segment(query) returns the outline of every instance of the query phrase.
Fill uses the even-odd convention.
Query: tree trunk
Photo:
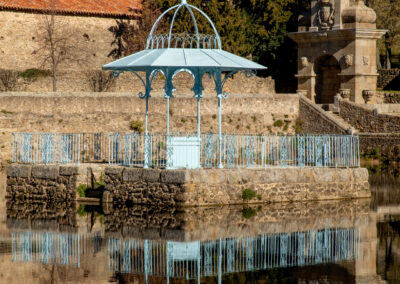
[[[376,60],[377,68],[378,70],[382,69],[382,66],[380,56],[379,48],[377,46],[376,51]]]
[[[53,74],[52,78],[53,92],[56,92],[57,90],[57,77],[55,65],[53,63]]]
[[[391,49],[392,48],[388,47],[386,49],[386,55],[385,68],[387,69],[391,69],[391,56],[392,54]]]

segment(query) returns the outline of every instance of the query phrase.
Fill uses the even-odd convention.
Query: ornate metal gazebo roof
[[[146,49],[102,66],[106,70],[111,70],[116,77],[122,72],[129,71],[136,75],[144,85],[145,93],[139,93],[140,98],[146,99],[146,111],[145,134],[148,135],[148,102],[152,88],[151,86],[154,79],[159,72],[165,76],[164,96],[167,100],[167,136],[169,136],[169,99],[173,97],[173,92],[175,89],[173,85],[173,79],[175,75],[181,72],[188,72],[193,76],[194,82],[193,90],[194,96],[197,100],[197,113],[198,111],[197,133],[200,137],[200,100],[203,96],[203,92],[204,88],[202,82],[203,74],[208,74],[214,81],[217,94],[218,102],[219,142],[220,148],[222,139],[221,124],[221,115],[222,99],[227,98],[228,94],[223,92],[223,87],[227,79],[234,74],[240,71],[245,72],[250,75],[261,69],[267,68],[256,63],[223,50],[222,49],[221,40],[215,26],[209,17],[201,10],[196,7],[189,4],[185,0],[181,0],[180,4],[174,6],[166,10],[157,20],[154,24],[146,42]],[[194,34],[187,34],[183,33],[175,34],[173,32],[175,21],[179,11],[185,9],[188,11],[193,22],[194,30]],[[199,33],[198,27],[194,11],[199,13],[206,18],[213,31],[212,35]],[[169,29],[169,33],[157,35],[155,32],[163,17],[174,10],[174,12]],[[145,72],[145,79],[138,72]],[[226,75],[222,78],[223,72]]]

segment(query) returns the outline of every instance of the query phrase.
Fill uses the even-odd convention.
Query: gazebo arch
[[[205,73],[214,80],[218,103],[218,146],[219,152],[218,167],[223,169],[222,160],[222,131],[221,124],[222,100],[227,98],[228,94],[223,91],[224,85],[228,78],[237,72],[242,71],[249,75],[255,74],[256,70],[267,68],[256,63],[223,50],[220,37],[215,26],[209,17],[202,11],[196,7],[189,4],[185,0],[181,0],[180,4],[174,6],[166,10],[155,22],[147,38],[146,49],[102,66],[106,70],[111,70],[117,78],[120,73],[130,71],[140,79],[145,89],[145,93],[139,93],[139,97],[146,100],[145,141],[149,136],[148,115],[150,94],[152,90],[152,83],[157,74],[161,71],[165,78],[164,95],[167,102],[166,125],[167,140],[169,141],[170,134],[169,115],[169,104],[175,90],[173,79],[179,72],[186,72],[192,75],[194,82],[192,89],[197,103],[197,135],[199,139],[201,134],[200,123],[200,104],[204,88],[202,82]],[[187,9],[193,22],[195,34],[188,34],[184,33],[176,34],[172,33],[176,18],[180,9]],[[194,11],[200,13],[209,23],[214,33],[210,35],[199,33]],[[155,34],[158,25],[164,16],[175,10],[170,24],[169,33],[159,35]],[[150,163],[146,149],[144,167],[148,167]],[[144,78],[137,72],[145,72]]]

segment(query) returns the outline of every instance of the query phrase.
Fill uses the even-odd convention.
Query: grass
[[[217,115],[215,114],[211,116],[213,117],[211,118],[216,119],[217,117]]]
[[[2,109],[1,112],[1,113],[6,114],[13,114],[13,112]]]
[[[297,118],[295,122],[295,125],[293,126],[296,134],[298,134],[302,132],[303,122],[301,119]]]
[[[80,184],[77,189],[77,191],[80,197],[84,197],[86,196],[86,192],[88,189],[88,187],[86,185],[82,184]]]
[[[142,133],[144,131],[143,127],[143,123],[140,121],[139,121],[134,120],[130,122],[130,126],[131,130],[133,130],[137,132]]]
[[[284,124],[282,120],[276,120],[273,125],[275,127],[282,127]]]
[[[186,123],[186,119],[182,118],[181,121],[182,123]]]
[[[242,191],[242,199],[245,200],[250,200],[256,197],[256,193],[253,189],[247,188]]]

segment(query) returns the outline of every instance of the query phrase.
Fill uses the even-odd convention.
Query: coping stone
[[[45,165],[34,165],[32,168],[32,177],[47,179],[52,179],[56,180],[59,175],[59,167],[57,166],[51,165],[53,166]]]
[[[161,172],[161,181],[162,183],[177,184],[185,184],[187,180],[186,177],[187,171],[183,170],[165,170]]]
[[[133,168],[127,168],[129,169],[125,169],[125,170],[123,173],[123,181],[133,182],[141,180],[143,175],[143,169]]]
[[[142,169],[142,175],[143,181],[150,182],[160,182],[160,175],[161,171],[157,169]]]
[[[60,175],[64,176],[68,176],[77,175],[79,172],[79,170],[77,166],[60,166]]]
[[[105,174],[108,175],[119,175],[123,172],[124,168],[119,166],[114,166],[116,167],[107,167],[105,170]]]
[[[315,182],[317,183],[324,182],[322,183],[329,182],[336,182],[336,171],[335,169],[325,168],[314,168],[313,171]]]
[[[20,177],[27,178],[31,176],[31,172],[32,166],[28,165],[16,164],[11,164],[7,166],[7,176],[10,177]]]

